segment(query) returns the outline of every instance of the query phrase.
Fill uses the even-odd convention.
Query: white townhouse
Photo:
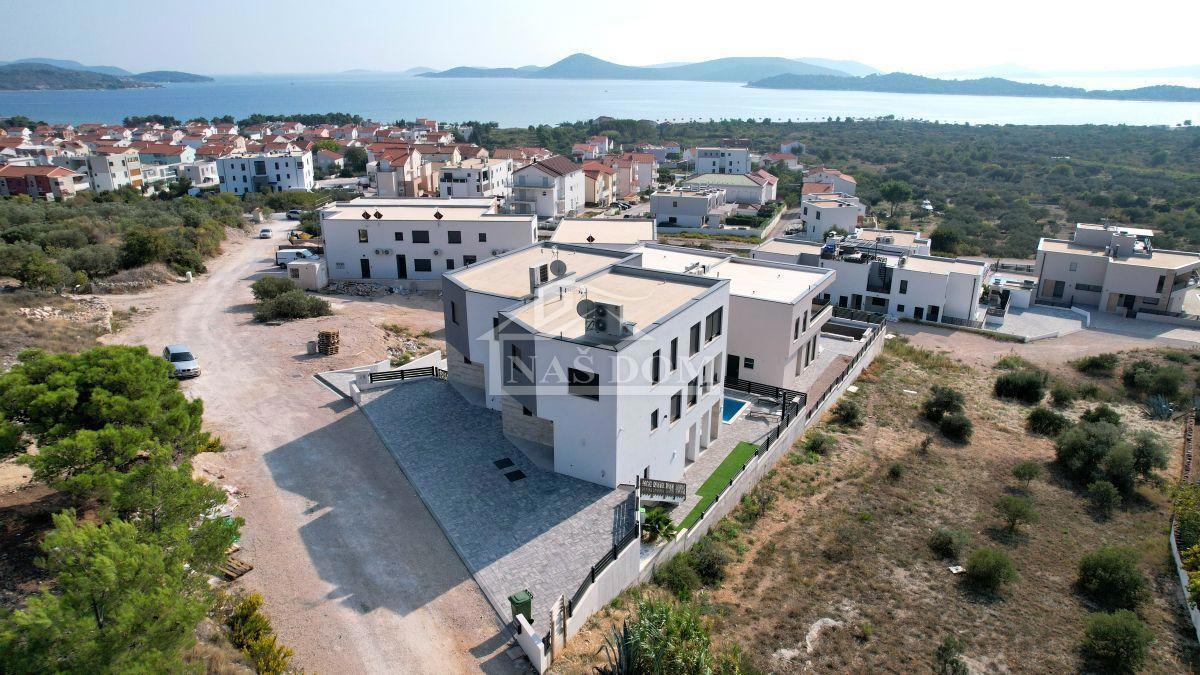
[[[833,186],[833,191],[854,197],[857,186],[855,178],[840,171],[822,166],[810,170],[805,173],[803,183],[829,184]]]
[[[802,226],[802,236],[808,239],[819,241],[824,240],[831,229],[838,228],[842,233],[849,234],[854,232],[858,227],[864,214],[861,203],[855,198],[832,197],[824,195],[813,195],[802,200],[800,218]]]
[[[244,153],[216,159],[220,191],[241,194],[261,192],[310,191],[314,186],[312,154],[298,149],[284,152]]]
[[[1200,303],[1196,299],[1195,289],[1200,283],[1200,253],[1153,248],[1152,242],[1153,230],[1114,224],[1095,224],[1077,223],[1071,241],[1045,238],[1039,240],[1035,268],[1037,278],[1037,300],[1041,302],[1093,306],[1104,312],[1118,313],[1132,317],[1144,312],[1149,318],[1166,314],[1200,314]]]
[[[752,205],[761,205],[776,198],[777,179],[772,175],[764,171],[735,174],[704,173],[691,176],[682,183],[682,187],[692,189],[716,189],[725,190],[725,202]]]
[[[983,262],[934,256],[913,252],[929,245],[921,242],[918,233],[897,231],[886,236],[834,237],[823,243],[787,237],[768,240],[752,251],[752,258],[831,269],[837,272],[834,281],[824,293],[823,298],[840,307],[882,314],[895,318],[908,318],[943,323],[983,322],[986,308],[978,302],[987,283],[988,265]]]
[[[181,177],[187,177],[195,188],[205,188],[214,187],[219,185],[219,177],[215,161],[198,161],[188,164],[183,164],[178,167],[178,175]]]
[[[513,162],[509,159],[496,159],[478,158],[462,160],[454,164],[447,164],[440,168],[439,188],[441,197],[449,199],[474,198],[495,198],[506,200],[512,196],[513,170]]]
[[[709,188],[674,188],[669,190],[661,190],[651,195],[649,203],[649,213],[653,214],[656,224],[665,227],[703,227],[719,224],[724,216],[720,209],[725,203],[726,194],[724,190]]]
[[[597,250],[558,245],[537,244],[444,277],[449,379],[465,390],[467,398],[500,409],[505,435],[535,461],[564,474],[612,488],[644,478],[682,481],[685,467],[695,461],[720,434],[729,281],[643,268]],[[473,389],[459,383],[468,378],[484,384]],[[472,308],[472,298],[482,298],[482,307]],[[497,305],[514,297],[519,298],[504,308]]]
[[[444,272],[467,266],[536,241],[536,219],[531,215],[500,214],[494,199],[360,199],[332,204],[321,211],[321,225],[330,280],[365,280],[369,279],[431,281],[435,287]]]
[[[536,161],[515,171],[511,207],[517,214],[533,214],[541,218],[548,218],[572,215],[584,207],[585,195],[584,174],[580,165],[561,155],[556,155],[544,160]]]
[[[700,174],[745,174],[751,172],[751,165],[750,152],[748,148],[731,147],[697,147],[695,160],[696,172]]]

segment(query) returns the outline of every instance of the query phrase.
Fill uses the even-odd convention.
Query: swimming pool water
[[[722,406],[722,421],[729,424],[742,410],[747,404],[747,402],[729,398],[724,398]]]

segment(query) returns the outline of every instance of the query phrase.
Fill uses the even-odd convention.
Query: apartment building
[[[450,199],[471,198],[495,198],[506,200],[512,196],[513,167],[512,160],[479,158],[462,160],[455,164],[447,164],[440,168],[439,188],[441,197]]]
[[[608,207],[615,199],[615,172],[613,168],[602,163],[593,161],[583,163],[582,169],[584,174],[585,192],[585,204],[589,206]]]
[[[356,199],[331,205],[321,211],[321,224],[330,279],[438,281],[444,272],[467,266],[536,241],[536,219],[531,215],[507,215],[499,213],[494,199]]]
[[[745,147],[697,147],[695,161],[697,174],[745,174],[751,172],[750,150]]]
[[[819,241],[825,239],[830,230],[837,228],[841,233],[848,234],[853,233],[861,223],[863,216],[861,205],[856,198],[829,197],[821,195],[814,198],[807,198],[802,199],[800,217],[802,228],[801,235],[806,238]]]
[[[567,245],[537,244],[445,276],[444,287],[450,381],[483,380],[481,401],[500,410],[505,434],[533,459],[561,473],[612,488],[642,477],[676,481],[720,433],[729,281],[618,264],[622,255]],[[504,308],[497,305],[515,297],[519,299]]]
[[[719,189],[725,191],[726,202],[753,205],[760,205],[775,199],[777,191],[777,179],[772,175],[764,171],[736,174],[703,173],[691,176],[682,183],[682,187],[694,189]]]
[[[703,227],[719,224],[723,220],[725,213],[721,208],[725,205],[726,195],[725,190],[710,188],[688,188],[684,187],[658,191],[650,196],[649,211],[653,215],[657,225],[667,227]]]
[[[173,145],[161,143],[145,142],[135,142],[131,147],[137,149],[143,165],[155,164],[162,165],[188,164],[196,161],[196,149],[186,145]]]
[[[189,179],[194,187],[201,188],[207,188],[214,187],[219,185],[219,175],[217,169],[216,162],[212,161],[198,161],[192,163],[180,165],[178,175]]]
[[[583,207],[586,192],[582,167],[563,156],[557,155],[547,159],[534,162],[515,171],[511,207],[517,214],[533,214],[541,218],[559,217],[574,214]]]
[[[312,154],[301,150],[244,154],[216,159],[220,191],[238,194],[259,192],[310,191],[314,186]]]
[[[752,258],[831,269],[837,272],[834,281],[821,297],[840,307],[882,314],[891,317],[950,323],[981,322],[985,311],[978,301],[987,282],[988,266],[982,262],[932,256],[914,251],[927,251],[928,242],[914,232],[892,232],[885,236],[874,230],[859,236],[829,238],[825,243],[787,237],[768,240],[752,251]]]
[[[14,196],[24,194],[36,199],[61,200],[73,197],[77,192],[88,188],[87,180],[85,176],[60,166],[48,165],[34,165],[26,166],[11,164],[0,165],[0,197]]]
[[[369,151],[369,161],[367,165],[367,171],[370,183],[376,188],[379,197],[419,197],[431,195],[436,192],[439,175],[434,172],[432,163],[425,162],[420,151],[404,147],[381,147]]]
[[[110,146],[97,150],[95,154],[79,156],[58,156],[53,158],[53,162],[85,176],[93,191],[98,192],[107,192],[130,186],[140,190],[143,185],[142,167],[138,151],[132,148]]]
[[[1122,226],[1078,223],[1071,241],[1045,238],[1039,242],[1035,266],[1037,277],[1036,301],[1098,307],[1101,311],[1136,316],[1139,312],[1200,314],[1200,299],[1187,297],[1200,281],[1200,253],[1155,249],[1152,244],[1152,230]]]

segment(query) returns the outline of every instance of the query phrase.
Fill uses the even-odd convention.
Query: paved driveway
[[[1011,308],[1003,323],[997,330],[1007,334],[1028,337],[1038,337],[1056,333],[1059,337],[1085,329],[1084,317],[1069,310],[1040,306],[1033,306],[1025,309]]]
[[[527,587],[534,594],[534,627],[545,628],[550,606],[560,593],[570,599],[592,566],[614,545],[633,517],[628,491],[611,489],[539,468],[503,436],[499,413],[467,403],[446,381],[430,379],[403,383],[391,388],[364,392],[361,407],[498,612],[506,618],[510,615],[506,596]],[[517,469],[525,477],[511,482],[507,476]]]

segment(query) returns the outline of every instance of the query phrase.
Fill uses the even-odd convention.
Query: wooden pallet
[[[233,556],[229,556],[224,563],[220,565],[219,570],[226,579],[230,581],[237,579],[254,569],[252,565]]]

